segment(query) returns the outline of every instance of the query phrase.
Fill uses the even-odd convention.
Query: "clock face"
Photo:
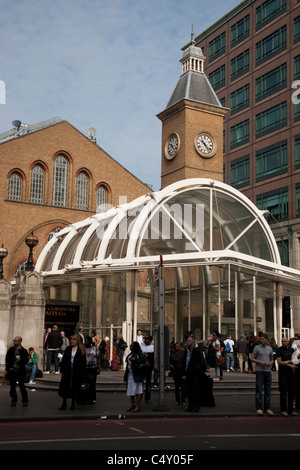
[[[216,145],[215,141],[212,136],[204,132],[202,132],[196,135],[195,144],[196,149],[201,156],[208,158],[212,157],[216,152]]]
[[[174,134],[171,134],[167,141],[165,149],[165,155],[168,160],[169,158],[169,160],[174,158],[179,149],[179,138],[177,134],[173,133]]]

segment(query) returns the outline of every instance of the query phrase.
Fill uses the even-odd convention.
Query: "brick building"
[[[266,216],[277,242],[283,264],[299,270],[300,243],[300,105],[294,101],[296,81],[300,79],[300,0],[244,0],[195,38],[195,45],[200,47],[206,59],[205,69],[209,79],[220,101],[224,107],[230,108],[230,112],[225,115],[223,140],[224,152],[224,181],[245,194],[260,209],[267,211]],[[288,328],[291,324],[290,315],[299,311],[299,299],[287,297],[284,301],[283,312],[283,326]]]
[[[130,201],[150,191],[148,186],[133,175],[108,154],[96,143],[94,138],[85,136],[69,123],[58,118],[28,126],[14,120],[15,128],[0,135],[0,166],[2,178],[0,188],[1,211],[0,242],[8,250],[8,257],[3,261],[5,279],[12,280],[16,270],[22,268],[28,257],[28,248],[25,243],[25,239],[33,231],[39,242],[33,253],[34,263],[52,233],[94,214],[98,211],[106,210],[110,205],[114,206],[126,200]]]

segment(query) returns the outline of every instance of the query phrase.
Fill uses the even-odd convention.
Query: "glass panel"
[[[210,189],[197,190],[193,189],[172,197],[167,207],[168,211],[161,212],[161,217],[154,224],[154,228],[149,224],[147,236],[144,237],[141,245],[140,256],[159,254],[181,253],[197,251],[196,246],[202,251],[210,251]],[[271,260],[271,255],[267,239],[262,228],[257,221],[250,229],[249,224],[255,221],[255,217],[246,206],[231,196],[221,191],[213,190],[213,250],[222,250],[228,248],[255,256],[260,256],[264,259]],[[170,207],[176,215],[177,226],[167,214],[171,212]],[[249,227],[243,236],[238,239],[239,234]]]
[[[22,193],[22,178],[20,174],[15,172],[11,174],[9,178],[8,199],[11,200],[17,201],[21,201]]]
[[[66,235],[65,235],[61,237],[60,237],[59,241],[57,241],[50,252],[47,256],[42,267],[42,271],[50,271],[52,268],[53,261],[56,255],[58,250],[60,247],[60,245],[64,239]]]
[[[103,212],[105,212],[107,209],[108,196],[108,192],[106,188],[104,186],[100,186],[97,188],[96,197],[96,210],[98,213]]]
[[[63,269],[67,264],[72,264],[75,254],[78,245],[86,231],[88,227],[84,227],[76,234],[68,244],[68,245],[60,261],[59,265],[59,269]]]
[[[59,155],[55,157],[54,168],[53,193],[53,204],[58,206],[62,206],[67,207],[68,191],[68,182],[69,166],[69,162],[67,158],[63,155]]]
[[[31,197],[30,199],[32,203],[36,203],[41,204],[43,203],[44,189],[44,183],[45,173],[44,168],[40,165],[35,165],[32,170],[31,181]]]
[[[88,176],[85,172],[81,172],[78,174],[77,181],[76,203],[76,208],[84,210],[88,209],[88,190],[89,180]]]

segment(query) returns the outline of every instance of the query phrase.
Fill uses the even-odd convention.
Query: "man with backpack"
[[[235,343],[234,342],[232,339],[231,335],[228,335],[226,340],[224,342],[224,347],[226,362],[226,366],[227,372],[232,371],[234,371],[234,350],[233,348]]]

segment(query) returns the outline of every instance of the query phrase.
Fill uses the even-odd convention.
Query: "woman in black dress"
[[[59,410],[65,410],[67,406],[67,399],[71,397],[71,410],[75,410],[75,402],[80,390],[81,381],[86,368],[86,358],[85,349],[81,342],[79,335],[75,335],[70,338],[70,345],[66,348],[60,367],[60,371],[62,375],[58,394],[63,398],[63,402]]]

